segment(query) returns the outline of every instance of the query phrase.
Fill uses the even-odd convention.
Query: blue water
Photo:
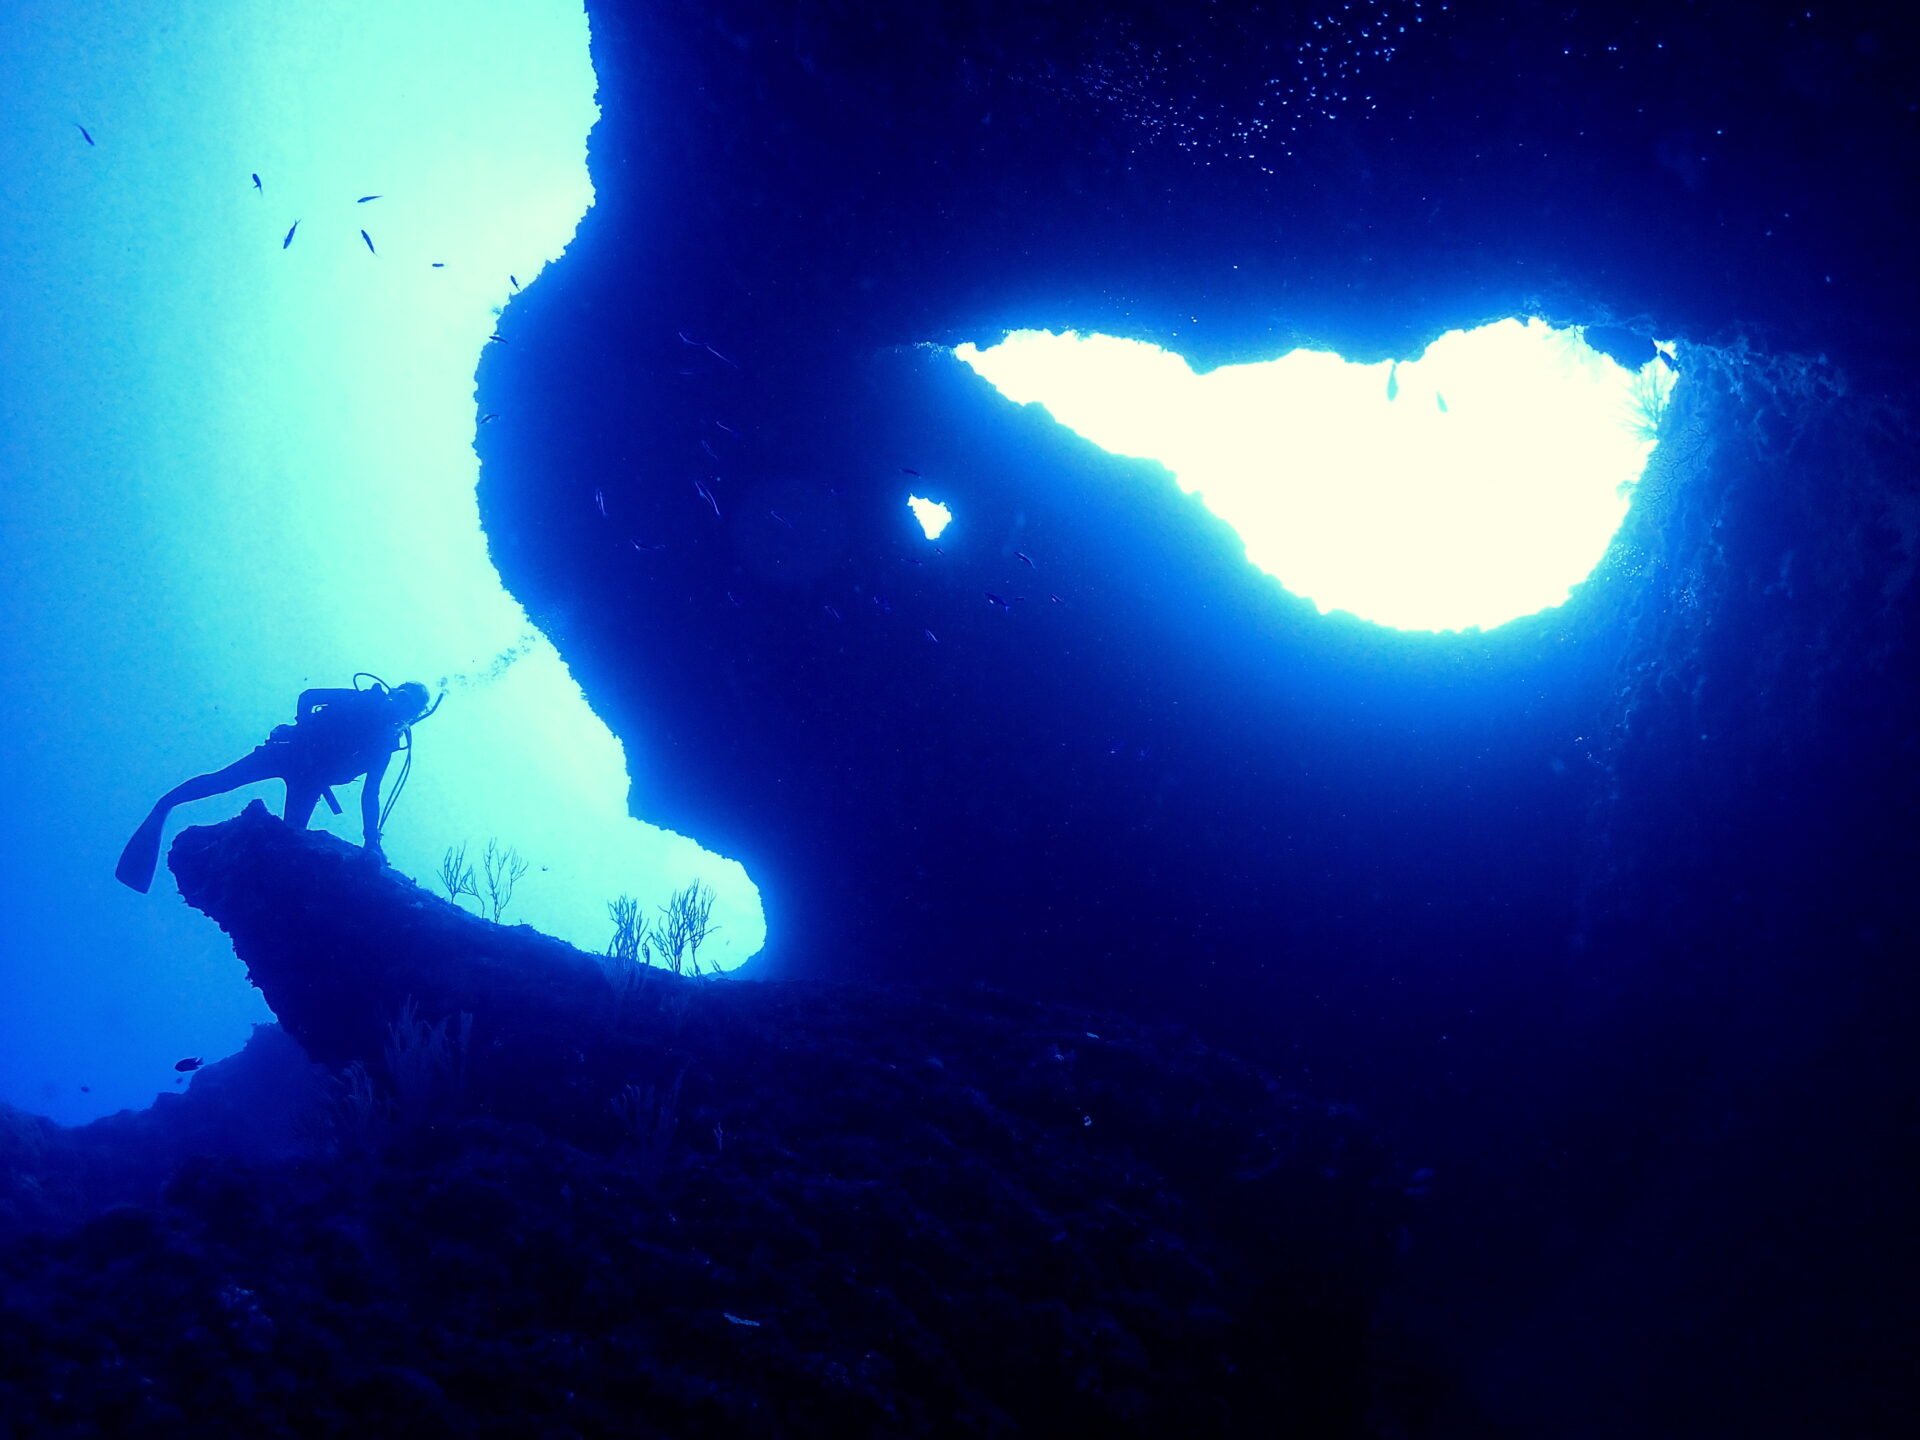
[[[608,939],[607,903],[629,893],[651,909],[697,878],[720,891],[712,960],[735,965],[760,947],[759,899],[740,866],[629,816],[627,751],[592,712],[539,626],[500,585],[477,520],[475,374],[494,326],[565,246],[593,198],[584,163],[594,84],[577,4],[363,5],[294,17],[239,3],[190,7],[165,26],[129,25],[112,5],[13,8],[5,120],[12,203],[0,235],[16,298],[5,409],[26,421],[8,437],[6,670],[23,736],[0,760],[7,792],[40,826],[7,828],[5,862],[22,898],[1,974],[14,1030],[0,1053],[0,1097],[73,1123],[174,1089],[179,1054],[229,1054],[269,1012],[232,975],[225,943],[175,902],[133,896],[112,882],[110,861],[149,805],[174,783],[233,761],[292,716],[297,692],[367,671],[444,691],[385,839],[393,863],[430,884],[449,846],[514,845],[531,864],[511,916],[593,949]],[[183,808],[173,826],[221,818],[255,792],[280,804],[273,784]],[[313,822],[359,839],[351,795],[343,817]]]

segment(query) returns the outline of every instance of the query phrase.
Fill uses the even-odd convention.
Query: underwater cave
[[[1502,12],[1407,0],[1334,7],[588,1],[598,113],[586,150],[595,197],[561,256],[505,303],[476,363],[479,516],[498,576],[622,750],[628,813],[739,864],[764,906],[766,942],[709,984],[610,968],[534,931],[444,912],[256,810],[175,845],[181,893],[226,931],[300,1055],[252,1060],[180,1101],[246,1111],[246,1075],[347,1075],[452,1074],[461,1014],[477,1015],[467,1115],[406,1126],[356,1198],[352,1234],[300,1251],[341,1315],[391,1282],[429,1315],[463,1285],[495,1309],[462,1312],[458,1362],[423,1345],[356,1359],[343,1415],[555,1417],[582,1433],[1166,1433],[1449,1436],[1894,1434],[1916,1257],[1899,1163],[1911,1144],[1916,758],[1914,586],[1920,519],[1907,323],[1915,317],[1911,45],[1868,11],[1637,5]],[[111,1218],[22,1281],[36,1296],[227,1223],[255,1265],[311,1193],[276,1178],[270,1204],[184,1142],[141,1130],[138,1204],[164,1182],[174,1218]],[[490,1383],[473,1357],[521,1322],[570,1338]],[[1510,369],[1475,375],[1461,357],[1478,336],[1517,346]],[[376,1277],[374,1235],[427,1263]],[[16,1185],[6,1213],[46,1228],[45,1206]],[[0,1399],[25,1406],[37,1382],[0,1369]]]

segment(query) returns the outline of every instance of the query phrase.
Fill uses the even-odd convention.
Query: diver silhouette
[[[410,681],[390,688],[372,676],[368,689],[307,689],[299,697],[295,724],[276,726],[267,740],[245,756],[223,768],[182,782],[164,794],[126,845],[114,873],[121,882],[144,894],[149,890],[157,865],[161,840],[170,811],[179,804],[220,794],[265,779],[282,779],[287,787],[282,817],[289,824],[305,829],[317,802],[324,797],[335,815],[342,810],[331,789],[365,775],[361,798],[364,847],[373,858],[384,860],[379,833],[411,765],[411,727],[439,707],[422,684]],[[384,812],[379,797],[391,756],[403,749],[409,756]]]

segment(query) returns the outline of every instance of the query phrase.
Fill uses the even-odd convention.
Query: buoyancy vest
[[[339,784],[359,777],[398,748],[401,728],[391,721],[384,693],[368,690],[332,701],[300,717],[294,726],[278,729],[275,736],[294,747],[294,755],[302,769],[326,785]]]

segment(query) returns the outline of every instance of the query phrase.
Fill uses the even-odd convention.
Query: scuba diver
[[[422,684],[410,681],[391,688],[363,671],[350,689],[307,689],[299,697],[295,724],[276,726],[267,740],[249,754],[219,770],[184,781],[163,795],[125,847],[114,873],[121,882],[142,893],[148,892],[157,866],[161,839],[170,811],[179,804],[219,794],[262,780],[277,778],[285,781],[284,821],[304,830],[316,804],[323,796],[335,815],[342,812],[331,788],[365,775],[361,798],[364,847],[374,859],[384,861],[380,832],[404,784],[411,764],[411,727],[439,707]],[[397,784],[383,811],[379,797],[391,755],[404,750],[408,753]],[[363,676],[374,683],[367,689],[356,688]]]

